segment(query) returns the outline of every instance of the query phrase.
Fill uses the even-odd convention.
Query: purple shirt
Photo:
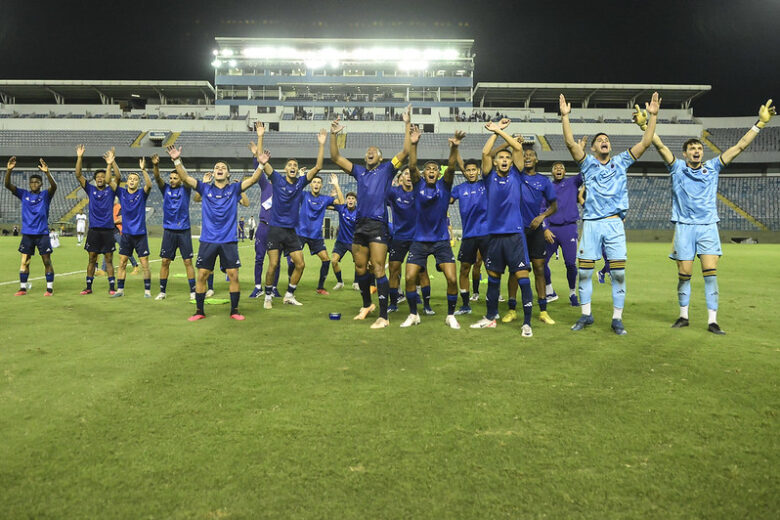
[[[580,217],[577,199],[579,189],[582,184],[582,176],[579,172],[576,176],[565,177],[560,181],[553,181],[552,184],[557,195],[558,207],[556,213],[547,218],[547,223],[551,225],[563,225],[576,223]]]
[[[264,172],[260,176],[258,183],[257,183],[261,191],[260,202],[261,200],[261,207],[258,218],[258,221],[268,224],[270,221],[272,200],[273,190],[272,186]],[[259,163],[255,157],[254,164],[255,169],[259,168]]]

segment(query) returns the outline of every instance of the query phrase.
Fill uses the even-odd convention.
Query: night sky
[[[602,1],[592,2],[514,1],[442,2],[438,1],[398,2],[367,0],[360,2],[266,1],[111,2],[124,7],[107,7],[108,2],[61,2],[50,8],[51,2],[3,0],[0,21],[0,79],[77,79],[214,80],[210,64],[214,36],[410,38],[474,38],[476,57],[475,81],[536,82],[662,83],[712,84],[713,91],[693,103],[696,116],[753,115],[768,96],[780,100],[780,0],[688,1]]]

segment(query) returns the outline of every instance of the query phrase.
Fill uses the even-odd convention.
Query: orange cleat
[[[375,310],[375,306],[376,305],[372,304],[368,307],[365,307],[361,308],[359,312],[353,319],[356,320],[364,320],[369,314]]]

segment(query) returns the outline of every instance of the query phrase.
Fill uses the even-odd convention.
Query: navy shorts
[[[370,243],[379,243],[387,245],[390,241],[390,235],[387,223],[367,218],[362,218],[357,221],[353,237],[353,243],[364,247],[368,247]]]
[[[85,242],[84,249],[89,252],[101,254],[112,252],[115,250],[115,244],[114,229],[110,228],[89,228]]]
[[[547,243],[544,238],[544,230],[541,225],[533,230],[529,228],[525,228],[525,234],[528,256],[532,259],[544,259],[546,256]]]
[[[308,245],[310,252],[312,256],[317,254],[322,251],[326,251],[326,247],[323,239],[315,239],[304,237],[299,236],[299,240],[301,244],[301,250],[303,250],[304,246]]]
[[[530,263],[527,252],[524,233],[515,233],[511,234],[503,234],[491,235],[490,238],[487,253],[484,259],[484,264],[486,269],[493,272],[502,273],[508,268],[510,273],[515,273],[522,270],[530,271]]]
[[[389,262],[404,262],[413,242],[410,240],[398,240],[394,239],[390,241],[389,250]]]
[[[195,266],[199,269],[205,269],[213,271],[217,256],[219,257],[221,269],[237,269],[241,266],[238,250],[237,242],[221,243],[210,243],[201,241]]]
[[[32,235],[30,234],[23,234],[21,242],[18,251],[23,254],[34,256],[36,247],[41,255],[51,254],[52,250],[49,234]]]
[[[267,241],[267,250],[281,250],[283,255],[288,255],[293,252],[302,250],[300,239],[292,228],[284,228],[273,225],[269,227]]]
[[[176,250],[178,249],[183,259],[189,259],[193,257],[193,250],[191,234],[190,228],[182,230],[174,230],[164,229],[160,253],[160,257],[172,260],[176,259]]]
[[[458,261],[465,263],[472,264],[476,263],[478,251],[484,259],[487,253],[489,241],[489,235],[465,238],[462,241],[458,256]]]
[[[149,256],[149,249],[147,236],[146,234],[140,235],[134,235],[122,234],[120,238],[119,247],[119,255],[131,257],[134,251],[138,253],[139,258]]]
[[[348,251],[351,255],[351,244],[347,244],[343,242],[336,241],[332,251],[332,255],[339,255],[340,258],[343,258]]]
[[[422,267],[426,266],[428,256],[433,255],[437,266],[444,263],[455,263],[455,258],[449,240],[444,240],[433,242],[413,242],[410,249],[407,263],[415,264]]]

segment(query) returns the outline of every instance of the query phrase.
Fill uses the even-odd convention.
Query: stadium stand
[[[750,151],[757,152],[775,152],[780,150],[780,127],[766,127],[754,140],[750,146]],[[745,134],[747,128],[709,128],[710,135],[709,137],[710,141],[723,151],[732,146]]]

